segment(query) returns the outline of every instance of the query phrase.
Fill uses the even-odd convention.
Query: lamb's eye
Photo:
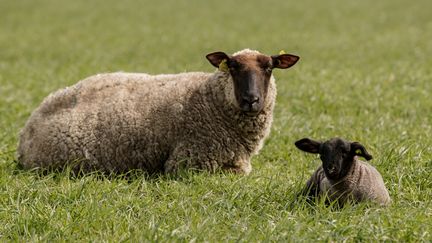
[[[272,72],[272,68],[270,67],[266,67],[265,70],[267,73],[271,73]]]

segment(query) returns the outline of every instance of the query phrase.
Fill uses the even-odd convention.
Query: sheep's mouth
[[[252,104],[248,103],[244,103],[242,104],[241,104],[240,108],[243,113],[248,116],[255,116],[259,114],[261,110],[261,108],[259,104],[257,103]]]
[[[327,177],[334,179],[337,179],[339,175],[339,170],[335,168],[328,168],[325,170]]]
[[[260,112],[260,110],[243,110],[242,108],[242,113],[246,115],[246,116],[253,117],[257,116]]]
[[[257,116],[260,112],[258,111],[254,112],[256,111],[252,112],[253,111],[245,112],[243,110],[243,114],[244,114],[249,117],[253,117]]]

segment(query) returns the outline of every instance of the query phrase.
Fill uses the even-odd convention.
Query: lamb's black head
[[[255,51],[245,50],[230,56],[222,52],[216,52],[208,54],[206,57],[212,65],[225,72],[229,72],[234,83],[234,92],[238,107],[241,111],[250,116],[255,116],[263,109],[268,90],[273,68],[278,68],[285,69],[290,67],[298,61],[299,57],[294,55],[285,54],[270,56],[264,55]]]
[[[308,138],[303,138],[295,143],[296,147],[303,151],[311,153],[319,153],[323,164],[322,165],[327,178],[334,180],[340,179],[346,175],[351,167],[353,163],[355,156],[362,156],[367,160],[371,160],[372,156],[367,152],[363,145],[357,142],[349,142],[340,138],[333,138],[324,142],[316,141]]]

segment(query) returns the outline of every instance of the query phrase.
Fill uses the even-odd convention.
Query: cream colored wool
[[[261,149],[264,138],[269,134],[276,93],[275,81],[272,76],[263,110],[257,116],[251,117],[245,115],[236,107],[231,76],[227,73],[216,70],[213,74],[196,72],[164,75],[153,75],[134,73],[121,73],[99,74],[83,80],[72,86],[58,91],[48,96],[32,114],[21,132],[18,153],[19,163],[25,168],[61,168],[68,164],[76,169],[81,168],[85,171],[99,170],[109,172],[124,172],[134,169],[140,169],[150,172],[174,172],[181,168],[205,170],[213,172],[218,169],[222,169],[248,174],[252,169],[250,161],[252,155]],[[256,51],[244,50],[234,55],[258,55]]]

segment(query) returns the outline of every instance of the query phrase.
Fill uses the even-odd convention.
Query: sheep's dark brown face
[[[355,156],[361,156],[368,160],[372,159],[372,157],[366,150],[363,145],[357,142],[349,142],[344,140],[340,138],[333,138],[323,143],[313,140],[306,138],[296,141],[295,145],[300,149],[307,152],[314,153],[318,153],[322,161],[322,165],[327,178],[333,180],[337,180],[342,178],[346,176],[350,169],[353,164]]]
[[[270,78],[272,74],[272,61],[270,57],[262,55],[256,56],[239,55],[231,58],[227,64],[234,83],[234,91],[237,103],[239,107],[245,114],[253,116],[261,111],[267,95]]]
[[[250,116],[254,116],[260,113],[264,106],[267,95],[273,68],[287,68],[295,64],[299,58],[297,56],[286,54],[274,56],[270,57],[262,54],[250,53],[241,54],[230,57],[221,51],[207,55],[207,59],[216,67],[220,67],[222,62],[226,63],[226,67],[232,78],[234,90],[235,98],[239,109],[247,115]]]

